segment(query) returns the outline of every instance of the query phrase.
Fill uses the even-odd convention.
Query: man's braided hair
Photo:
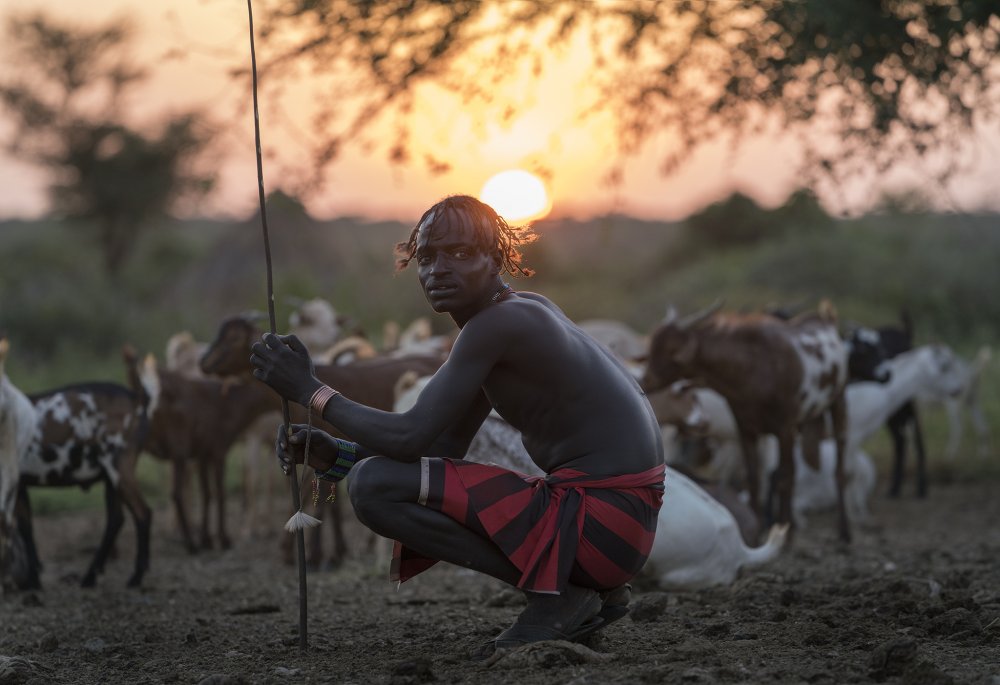
[[[412,230],[408,239],[395,245],[396,271],[404,270],[415,256],[418,232],[425,224],[429,229],[440,222],[453,225],[467,222],[473,227],[476,244],[487,253],[497,253],[501,263],[501,273],[505,271],[515,277],[533,275],[534,270],[521,266],[522,256],[517,246],[531,243],[538,237],[529,226],[511,226],[488,205],[468,195],[454,195],[443,199],[425,212]]]

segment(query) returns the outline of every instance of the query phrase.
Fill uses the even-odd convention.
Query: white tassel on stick
[[[284,525],[284,529],[290,533],[294,533],[301,530],[318,526],[321,524],[321,520],[310,515],[299,509]]]

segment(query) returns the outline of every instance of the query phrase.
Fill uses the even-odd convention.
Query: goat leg
[[[185,547],[190,554],[197,554],[198,548],[194,543],[187,517],[185,503],[186,477],[186,466],[184,457],[175,455],[172,460],[173,464],[173,486],[172,497],[178,524]]]
[[[918,498],[925,498],[928,494],[928,479],[925,447],[922,435],[922,430],[918,412],[914,406],[911,418],[911,424],[913,433],[914,447],[916,458],[916,475],[917,483],[916,490]]]
[[[199,481],[202,498],[200,544],[203,549],[211,549],[213,545],[210,530],[210,512],[212,496],[211,491],[212,484],[209,471],[210,467],[208,462],[203,459],[198,464]]]
[[[894,498],[899,497],[904,476],[907,447],[907,442],[905,430],[905,425],[909,417],[905,412],[905,404],[904,407],[891,416],[888,421],[888,425],[892,438],[894,449],[894,459],[891,477],[890,488],[888,493],[889,497]]]
[[[218,536],[221,549],[226,550],[231,548],[231,541],[227,533],[226,526],[226,503],[225,480],[225,472],[226,460],[224,455],[223,458],[217,460],[213,465],[213,473],[215,482],[216,500],[217,524]]]
[[[33,531],[32,514],[27,487],[19,487],[15,510],[17,529],[24,546],[24,551],[27,558],[27,570],[26,577],[21,580],[14,579],[19,588],[25,590],[36,590],[41,589],[40,574],[42,567],[38,554]]]
[[[139,587],[143,577],[150,565],[150,535],[152,520],[152,511],[143,498],[137,481],[123,470],[122,479],[119,486],[120,496],[131,515],[136,528],[137,551],[133,573],[127,583],[127,587]]]
[[[102,572],[110,550],[124,522],[124,517],[121,500],[117,489],[109,480],[105,478],[106,527],[101,541],[90,566],[87,571],[81,583],[82,587],[94,587],[97,575]]]

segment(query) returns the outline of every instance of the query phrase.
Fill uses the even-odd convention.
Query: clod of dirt
[[[85,650],[93,654],[98,654],[102,653],[106,650],[107,646],[106,642],[102,638],[95,637],[86,641],[83,646]]]
[[[918,649],[916,641],[909,638],[896,638],[880,645],[872,652],[869,661],[870,674],[873,679],[881,681],[887,678],[901,675],[916,658]]]
[[[38,649],[43,652],[48,653],[54,652],[59,647],[59,638],[54,634],[50,633],[40,638],[38,645]]]
[[[935,665],[927,661],[921,660],[909,665],[905,670],[899,682],[902,685],[955,685],[955,679],[938,669]]]
[[[391,685],[415,685],[419,683],[423,683],[435,681],[436,677],[431,669],[432,664],[431,660],[426,658],[417,658],[412,660],[408,660],[398,663],[393,669],[390,679]]]
[[[642,623],[656,621],[660,616],[664,614],[669,602],[669,596],[664,593],[654,592],[645,594],[630,605],[629,616],[633,621]]]
[[[50,668],[28,658],[17,656],[12,657],[0,655],[0,685],[18,685],[36,677],[43,676],[51,672]]]
[[[960,639],[968,635],[977,635],[983,631],[982,625],[976,616],[966,608],[953,608],[931,620],[928,626],[928,633],[932,635],[943,635],[953,639]]]

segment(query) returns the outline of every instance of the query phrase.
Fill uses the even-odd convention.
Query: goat
[[[899,355],[885,363],[890,379],[879,382],[859,382],[848,385],[846,392],[848,423],[845,470],[850,481],[847,490],[848,511],[852,520],[865,520],[868,516],[867,502],[875,483],[875,473],[871,458],[860,448],[884,423],[902,407],[924,392],[945,397],[953,396],[962,386],[964,378],[954,353],[945,346],[923,346]],[[795,487],[803,487],[802,499],[796,497],[796,511],[801,521],[803,511],[828,507],[833,503],[831,498],[833,446],[828,439],[822,443],[823,467],[820,472],[807,474]],[[918,481],[926,479],[922,463]]]
[[[826,414],[831,420],[838,451],[839,532],[842,540],[849,541],[850,532],[843,499],[844,475],[842,469],[845,422],[844,388],[847,376],[847,353],[836,328],[836,315],[831,304],[822,302],[818,314],[804,314],[786,322],[770,315],[738,314],[716,315],[718,305],[679,321],[673,309],[651,335],[650,356],[642,384],[648,393],[683,378],[699,379],[726,399],[736,423],[745,464],[751,506],[760,517],[758,437],[767,433],[778,438],[780,456],[775,485],[779,496],[778,522],[791,523],[795,475],[794,446],[798,432],[803,431],[803,450],[808,464],[816,469],[819,459],[819,429]]]
[[[411,370],[420,375],[433,374],[444,361],[442,357],[413,355],[398,358],[384,357],[362,360],[346,365],[316,365],[315,371],[318,378],[351,399],[374,408],[391,411],[395,398],[395,384],[404,373]],[[263,333],[250,317],[230,316],[221,322],[217,335],[201,358],[200,365],[203,372],[208,375],[240,377],[248,384],[270,394],[272,408],[278,399],[274,393],[250,376],[249,348]],[[343,536],[338,497],[332,510],[335,544],[333,562],[339,562],[347,552]],[[305,423],[305,411],[296,405],[292,405],[292,422]],[[348,437],[317,417],[313,417],[316,424],[340,437]],[[313,549],[318,550],[318,536],[313,538]]]
[[[217,508],[216,518],[219,545],[225,550],[232,545],[225,524],[225,503],[224,470],[226,456],[235,443],[260,415],[273,412],[273,400],[264,393],[246,393],[237,385],[212,378],[193,378],[177,371],[158,368],[153,356],[147,356],[138,372],[143,384],[157,387],[151,403],[149,437],[144,448],[153,456],[167,461],[172,465],[173,477],[172,499],[185,548],[192,553],[213,546],[209,523],[210,504],[214,498]],[[202,514],[200,543],[195,543],[188,521],[184,499],[187,464],[190,460],[197,464],[202,496]]]
[[[107,518],[105,530],[93,560],[83,578],[82,586],[95,586],[97,574],[101,572],[123,522],[122,503],[128,508],[137,528],[137,550],[134,570],[128,581],[128,587],[138,587],[149,566],[149,548],[152,513],[141,493],[135,474],[136,462],[148,429],[146,406],[148,399],[121,385],[107,382],[92,382],[68,386],[28,396],[35,408],[37,421],[33,438],[20,466],[19,508],[22,513],[18,525],[27,549],[29,573],[25,588],[40,588],[39,562],[30,521],[29,487],[88,487],[98,482],[104,483]]]
[[[242,438],[244,456],[242,464],[242,487],[243,528],[246,535],[252,535],[261,529],[261,518],[272,513],[270,506],[272,486],[276,478],[272,468],[262,469],[263,453],[270,455],[274,442],[274,426],[280,422],[280,413],[276,411],[264,415],[248,427]],[[201,379],[206,378],[199,366],[199,361],[209,343],[196,341],[190,332],[184,331],[170,337],[166,345],[165,364],[167,371],[178,373],[186,378]],[[178,523],[182,528],[186,546],[193,551],[193,543],[189,534],[183,529],[187,521],[182,522],[181,517],[186,508],[183,504],[186,483],[174,483],[174,497],[177,502]],[[207,508],[211,484],[203,481],[201,487],[203,498],[203,506]],[[309,301],[301,306],[307,313],[318,306]],[[175,476],[183,473],[183,465],[175,465]],[[208,474],[200,468],[198,473],[205,478]],[[317,317],[321,321],[327,321],[333,318]],[[267,505],[261,507],[261,499]],[[258,497],[262,489],[264,494]],[[326,310],[320,307],[321,312]]]
[[[23,546],[24,542],[15,530],[15,509],[20,477],[20,463],[30,446],[37,421],[35,409],[28,397],[13,384],[6,375],[5,368],[10,346],[6,338],[0,338],[0,586],[6,589],[11,579],[15,585],[23,585],[27,579]]]
[[[312,356],[316,363],[325,364],[344,365],[363,359],[371,359],[378,356],[378,352],[371,342],[361,336],[353,335],[341,339],[326,349]]]
[[[664,495],[653,545],[642,575],[652,577],[663,589],[692,589],[731,584],[742,570],[759,566],[775,558],[784,545],[787,527],[778,525],[772,528],[764,545],[752,549],[744,543],[737,521],[729,510],[686,476],[668,466],[664,481]],[[493,463],[527,475],[543,475],[524,448],[520,433],[492,411],[475,436],[464,459],[481,463]],[[404,411],[413,405],[427,380],[421,378],[409,387],[401,387],[395,410]]]
[[[174,371],[159,369],[151,355],[142,364],[140,373],[145,385],[156,385],[155,407],[150,413],[150,433],[146,448],[151,455],[171,462],[174,471],[172,496],[184,546],[190,553],[212,547],[211,516],[214,502],[215,518],[218,544],[223,550],[232,547],[226,521],[225,462],[234,445],[253,427],[269,416],[274,416],[276,397],[267,387],[257,383],[237,382],[212,377],[192,378]],[[199,542],[195,542],[188,520],[183,494],[186,466],[192,460],[199,469],[202,500]],[[334,518],[333,525],[338,554],[344,550],[342,531],[339,520]],[[272,444],[278,419],[271,423],[269,433]]]
[[[953,461],[958,454],[963,435],[963,425],[962,414],[963,410],[968,413],[977,437],[977,451],[980,458],[986,457],[992,453],[992,436],[979,399],[980,377],[992,355],[990,348],[983,345],[978,351],[973,360],[969,362],[961,358],[956,358],[957,372],[962,377],[961,390],[954,394],[944,396],[926,392],[918,393],[918,400],[922,403],[943,404],[946,410],[949,422],[949,430],[945,453],[946,458]]]
[[[926,496],[926,478],[919,475],[925,473],[924,466],[926,462],[923,434],[916,405],[912,399],[897,409],[888,419],[886,424],[892,438],[894,458],[894,464],[890,481],[889,497],[897,497],[900,493],[903,467],[906,459],[907,445],[907,431],[912,432],[918,466],[918,496]],[[875,329],[860,326],[851,333],[850,341],[868,340],[876,343],[885,358],[889,359],[913,348],[913,329],[912,320],[905,310],[901,315],[901,326],[885,326]]]
[[[848,482],[845,492],[850,520],[865,520],[868,516],[867,502],[874,486],[875,473],[871,459],[861,447],[899,408],[919,394],[930,393],[939,396],[951,396],[960,388],[964,378],[956,362],[957,358],[949,348],[942,346],[925,346],[900,355],[884,363],[889,380],[851,383],[846,387],[847,424],[844,469]],[[804,522],[803,512],[829,507],[834,503],[836,490],[834,474],[835,446],[830,439],[821,442],[821,470],[797,469],[794,508],[796,524]],[[704,413],[709,433],[724,443],[734,444],[737,438],[734,419],[717,410]],[[761,443],[765,469],[774,468],[778,460],[774,442],[765,440]],[[712,391],[703,391],[699,396],[699,403],[704,407],[713,405],[704,396]],[[797,450],[796,460],[801,462],[801,454]]]
[[[386,321],[383,326],[383,352],[388,355],[396,357],[414,355],[422,355],[447,357],[454,343],[458,330],[442,335],[433,335],[430,318],[425,317],[419,317],[413,320],[401,333],[398,322],[392,321]]]
[[[289,316],[290,329],[303,343],[307,348],[315,352],[329,347],[342,337],[344,325],[346,321],[344,317],[339,315],[329,302],[321,298],[314,298],[309,300],[298,302],[296,307]]]
[[[981,351],[975,363],[971,365],[957,357],[953,357],[954,373],[962,376],[961,387],[950,395],[937,395],[925,392],[906,402],[887,418],[886,424],[892,438],[894,459],[888,492],[889,497],[899,497],[901,490],[908,448],[907,433],[912,433],[917,469],[916,493],[918,497],[926,497],[928,492],[928,482],[926,470],[926,452],[916,399],[944,404],[948,412],[949,422],[949,435],[946,453],[952,459],[957,452],[962,432],[960,409],[963,405],[968,406],[980,439],[980,455],[989,450],[989,430],[977,401],[977,378],[989,357],[988,348],[985,355]],[[886,326],[875,329],[860,326],[851,334],[851,341],[866,340],[876,343],[885,359],[892,359],[898,355],[912,349],[913,329],[910,317],[905,311],[902,316],[902,327]]]
[[[896,355],[887,362],[893,376],[886,384],[872,383],[858,383],[850,386],[850,401],[859,407],[851,411],[852,421],[857,425],[850,430],[851,435],[869,435],[882,424],[900,415],[900,410],[912,405],[915,398],[922,392],[940,397],[958,396],[964,387],[965,377],[958,359],[950,349],[941,345],[929,345]],[[893,496],[897,496],[901,488],[905,462],[905,441],[901,446],[897,442],[889,492]],[[928,488],[925,455],[922,439],[917,439],[917,496],[926,496]],[[915,434],[919,435],[919,423],[914,423]],[[891,407],[892,411],[886,414],[883,407]]]
[[[623,322],[605,319],[588,319],[578,322],[578,327],[611,351],[621,360],[627,362],[638,362],[643,360],[647,357],[649,344],[648,338],[640,334]]]
[[[701,413],[701,421],[704,428],[696,438],[704,444],[702,452],[710,453],[711,459],[705,470],[724,483],[738,483],[743,479],[740,467],[738,433],[735,420],[724,397],[711,389],[702,387],[694,389],[695,399]],[[885,364],[886,358],[878,339],[863,334],[850,336],[844,340],[848,356],[848,384],[859,381],[870,381],[885,382],[891,376]],[[768,435],[759,440],[762,449],[771,440]],[[796,482],[798,485],[801,470],[797,461],[796,472]]]

